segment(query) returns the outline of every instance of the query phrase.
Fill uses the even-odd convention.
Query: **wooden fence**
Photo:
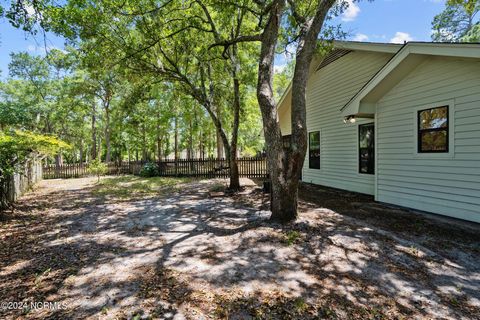
[[[42,159],[37,157],[35,154],[27,159],[27,161],[18,167],[18,171],[12,175],[0,178],[0,211],[9,207],[16,201],[18,197],[25,193],[30,187],[42,179]]]
[[[158,176],[171,177],[188,177],[211,178],[225,178],[229,177],[230,169],[227,159],[213,158],[201,158],[199,159],[180,159],[174,160],[167,159],[155,163],[157,167]],[[43,168],[43,179],[69,178],[76,178],[89,176],[88,164],[82,163],[66,164],[60,166],[52,165],[48,165]],[[258,178],[265,178],[267,175],[266,161],[264,157],[244,157],[238,159],[239,177]],[[146,162],[112,162],[107,164],[107,174],[112,175],[131,174],[138,175]]]

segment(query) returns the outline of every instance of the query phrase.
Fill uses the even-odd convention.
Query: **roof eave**
[[[476,58],[480,59],[480,44],[468,43],[470,44],[425,43],[418,42],[410,42],[405,44],[401,50],[376,74],[360,90],[341,110],[343,116],[353,115],[359,112],[361,101],[368,94],[391,72],[406,58],[411,54],[424,55],[445,56],[467,58]]]
[[[357,51],[367,51],[376,52],[393,53],[397,53],[403,45],[402,44],[384,43],[359,42],[352,41],[334,41],[334,48],[345,49]]]

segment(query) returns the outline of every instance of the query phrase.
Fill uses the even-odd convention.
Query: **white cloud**
[[[341,19],[346,22],[353,21],[357,17],[361,10],[360,9],[358,5],[351,0],[346,0],[346,3],[349,5],[343,13]]]
[[[366,35],[361,33],[357,33],[353,38],[353,41],[360,41],[358,42],[368,41],[369,39],[370,38]]]
[[[401,32],[396,32],[395,36],[394,37],[390,39],[390,43],[398,43],[402,44],[406,41],[407,42],[414,40],[413,39],[409,33]]]
[[[46,55],[46,53],[52,50],[59,50],[63,52],[67,52],[66,51],[58,47],[51,45],[48,46],[36,45],[31,44],[27,46],[27,51],[33,54]]]

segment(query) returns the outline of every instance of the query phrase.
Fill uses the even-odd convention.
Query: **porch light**
[[[358,113],[354,115],[345,116],[343,122],[346,124],[354,124],[356,121],[356,119],[374,119],[375,117],[375,115],[371,113]]]
[[[344,122],[346,124],[351,123],[349,124],[354,124],[356,121],[356,119],[354,115],[352,115],[344,117],[343,123]]]

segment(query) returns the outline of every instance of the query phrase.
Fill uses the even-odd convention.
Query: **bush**
[[[154,163],[148,162],[150,163],[146,163],[142,168],[139,174],[143,177],[151,177],[158,176],[159,172],[158,171],[157,165]]]
[[[0,130],[0,208],[7,208],[10,204],[10,198],[8,194],[10,191],[10,179],[13,174],[24,172],[25,167],[29,159],[37,157],[58,155],[63,150],[70,149],[71,146],[53,136],[47,135],[43,135],[28,131],[16,130]]]
[[[100,181],[100,176],[104,175],[107,173],[107,169],[108,169],[106,164],[101,162],[99,159],[94,159],[89,165],[88,169],[89,173],[97,176],[98,177],[98,181]]]
[[[30,157],[36,154],[50,156],[56,155],[63,150],[70,149],[71,146],[53,136],[37,134],[29,131],[13,130],[11,131],[0,131],[0,180],[5,178],[15,173],[23,170],[23,166]]]

